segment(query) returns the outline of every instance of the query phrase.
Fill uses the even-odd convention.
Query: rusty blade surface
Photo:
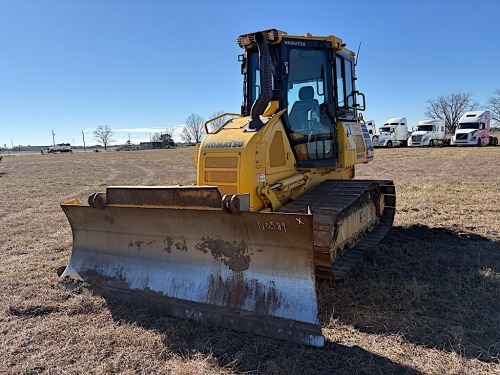
[[[166,306],[171,316],[187,318],[249,332],[314,346],[323,346],[324,341],[319,324],[315,283],[312,216],[304,214],[270,213],[252,213],[228,214],[210,209],[176,209],[164,207],[126,207],[108,205],[104,210],[78,205],[62,205],[73,230],[73,248],[70,262],[63,276],[84,280],[113,296],[131,293],[151,302]]]

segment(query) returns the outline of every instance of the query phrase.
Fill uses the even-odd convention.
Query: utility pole
[[[53,130],[52,130],[53,144],[54,148],[55,146],[55,137],[54,139],[55,134]]]
[[[84,152],[86,150],[85,143],[84,131],[82,131],[82,136],[83,140]]]

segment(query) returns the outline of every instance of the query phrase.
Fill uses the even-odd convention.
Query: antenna
[[[361,42],[360,41],[358,48],[358,50],[356,54],[355,66],[357,66],[359,54],[360,48],[361,46]]]

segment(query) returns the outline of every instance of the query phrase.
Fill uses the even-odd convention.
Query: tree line
[[[445,121],[446,128],[447,132],[452,133],[454,132],[460,119],[465,112],[477,110],[481,107],[480,103],[474,99],[472,94],[459,92],[440,96],[434,99],[428,99],[425,115],[431,118],[438,118]],[[186,120],[180,136],[183,142],[190,144],[195,144],[201,142],[206,133],[205,123],[208,121],[202,116],[193,112]],[[110,143],[115,141],[113,138],[113,132],[108,125],[99,125],[93,133],[97,142],[103,145],[105,150]],[[491,111],[491,118],[500,125],[500,88],[491,96],[483,107]],[[209,115],[209,119],[217,118],[207,126],[209,131],[217,128],[234,116],[226,115],[224,111],[219,111]],[[156,133],[152,136],[151,140],[156,142],[173,138],[173,130],[166,129],[163,133]]]
[[[180,136],[183,142],[190,144],[200,143],[206,133],[205,126],[206,120],[203,116],[192,113],[186,120]],[[93,132],[94,138],[98,143],[102,144],[105,150],[106,150],[110,143],[115,142],[113,131],[109,125],[99,125]],[[215,120],[210,122],[208,130],[215,129],[233,117],[231,116],[224,116],[225,112],[223,110],[209,115],[209,119],[218,118]],[[160,133],[154,133],[151,138],[151,141],[156,142],[173,140],[174,131],[171,129],[167,129]]]

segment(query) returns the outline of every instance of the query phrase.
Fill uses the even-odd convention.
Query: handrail
[[[220,115],[205,122],[204,126],[205,128],[206,134],[209,134],[208,128],[208,124],[226,116],[238,117],[242,117],[242,115],[241,114],[231,113],[225,113]]]

